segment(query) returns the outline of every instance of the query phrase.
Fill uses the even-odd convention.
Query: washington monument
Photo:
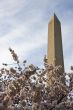
[[[61,65],[62,67],[62,71],[64,74],[64,63],[63,54],[62,41],[61,28],[61,24],[59,20],[55,14],[54,14],[52,18],[49,23],[48,28],[48,64],[54,64],[52,65],[57,66]]]
[[[59,74],[62,76],[59,80],[64,84],[65,84],[65,78],[63,72],[64,74],[64,65],[63,52],[62,41],[61,28],[61,24],[59,20],[55,14],[54,15],[50,21],[48,25],[48,55],[47,53],[48,62],[49,66],[50,64],[54,64],[52,65],[56,67],[57,66],[62,66],[61,71],[60,69],[60,73],[61,73],[63,74]],[[52,76],[52,72],[49,72],[48,75],[48,85],[52,85],[56,79],[56,78],[53,74]],[[56,72],[55,74],[57,74]],[[59,77],[61,76],[57,76]]]

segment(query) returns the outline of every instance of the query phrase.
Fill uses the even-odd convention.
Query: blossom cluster
[[[23,61],[23,64],[25,64],[24,68],[21,67],[19,63],[20,63],[17,55],[10,47],[9,50],[10,51],[14,61],[17,63],[17,67],[12,67],[8,69],[6,67],[9,65],[4,63],[3,64],[4,66],[5,67],[0,70],[0,110],[73,110],[73,102],[72,98],[68,99],[68,95],[72,89],[73,85],[72,84],[72,76],[71,79],[70,87],[66,86],[66,84],[62,82],[62,78],[66,77],[65,76],[65,74],[60,72],[62,67],[60,66],[58,66],[54,67],[53,65],[49,65],[47,62],[47,60],[45,56],[44,59],[44,68],[40,69],[41,68],[36,67],[32,64],[31,64],[26,67],[26,60]],[[51,85],[49,85],[49,80],[53,81]]]

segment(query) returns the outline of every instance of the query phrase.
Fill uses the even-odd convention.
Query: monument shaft
[[[54,13],[54,15],[50,21],[48,27],[48,64],[54,64],[52,65],[57,66],[61,65],[62,67],[62,72],[64,72],[64,65],[63,54],[62,41],[61,28],[61,24],[56,15]]]

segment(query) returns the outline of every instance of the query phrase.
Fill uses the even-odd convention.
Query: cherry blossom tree
[[[65,84],[62,82],[62,78],[65,77],[66,74],[64,73],[61,74],[60,69],[61,71],[61,67],[60,65],[55,67],[53,65],[49,65],[47,62],[47,59],[45,55],[43,63],[44,65],[45,66],[41,69],[37,67],[32,64],[31,64],[26,67],[26,65],[27,61],[25,59],[23,62],[23,67],[21,67],[20,62],[18,56],[15,52],[15,51],[10,48],[9,49],[9,50],[13,58],[13,59],[17,65],[18,66],[7,68],[9,65],[3,62],[4,68],[0,69],[0,110],[73,110],[73,104],[72,95],[70,93],[73,89],[73,73],[69,74],[70,80],[70,85],[69,87]],[[53,79],[53,82],[51,86],[48,85],[48,83],[49,79]],[[49,74],[48,78],[47,75],[47,74]]]

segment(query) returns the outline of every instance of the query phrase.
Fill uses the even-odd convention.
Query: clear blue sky
[[[12,47],[17,53],[21,60],[22,61],[23,59],[27,59],[28,62],[37,65],[42,65],[43,58],[46,53],[47,55],[47,48],[48,30],[48,23],[54,12],[55,12],[61,22],[62,32],[63,49],[64,53],[64,59],[65,67],[66,71],[69,70],[70,66],[73,65],[73,0],[0,0],[0,67],[3,62],[7,62],[9,63],[12,61],[11,56],[8,50],[9,47]]]

